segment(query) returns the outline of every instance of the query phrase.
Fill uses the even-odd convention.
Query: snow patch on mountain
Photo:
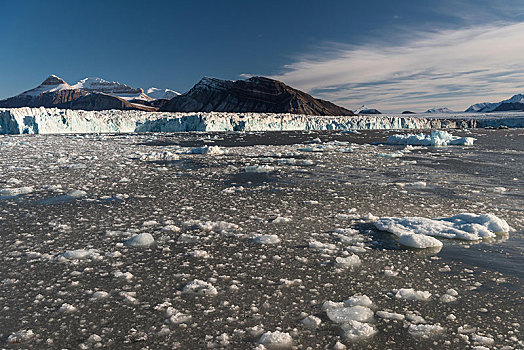
[[[436,107],[434,108],[429,109],[424,113],[454,113],[456,112],[446,107]]]

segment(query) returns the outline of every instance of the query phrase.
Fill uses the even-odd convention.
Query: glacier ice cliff
[[[510,127],[524,127],[524,112],[513,112],[481,114],[477,113],[467,113],[428,115],[377,115],[355,116],[315,116],[291,114],[205,112],[185,113],[130,111],[113,110],[97,111],[72,110],[40,107],[36,108],[23,107],[23,108],[0,109],[0,134],[51,134],[74,133],[114,133],[159,132],[212,131],[258,131],[305,130],[396,129],[472,128],[505,126]]]

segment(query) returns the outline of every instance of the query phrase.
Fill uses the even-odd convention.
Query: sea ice
[[[0,196],[15,196],[19,195],[28,194],[34,191],[34,187],[25,186],[27,187],[9,188],[5,188],[1,190],[0,191]]]
[[[349,320],[349,321],[341,325],[342,334],[343,338],[350,341],[354,341],[370,337],[377,333],[376,328],[366,323],[361,322],[354,320]]]
[[[402,135],[398,134],[390,136],[386,141],[386,144],[391,145],[408,145],[431,146],[465,145],[473,145],[475,139],[471,137],[458,137],[452,135],[446,131],[433,130],[430,135],[425,135],[421,133],[416,135],[410,134]]]
[[[66,251],[58,257],[66,258],[64,259],[76,260],[92,258],[96,259],[97,258],[101,258],[100,254],[95,250],[90,249],[90,250],[81,249],[77,249],[77,250]]]
[[[437,239],[427,235],[421,234],[404,234],[399,237],[399,243],[405,246],[409,247],[422,249],[427,248],[442,247],[442,242]]]
[[[217,155],[221,155],[225,153],[223,149],[222,149],[218,146],[206,146],[202,147],[196,148],[191,149],[190,153],[194,154],[198,154]]]
[[[216,288],[210,283],[197,279],[196,279],[186,284],[182,290],[183,295],[184,294],[193,294],[210,296],[214,296],[218,294],[218,292]]]
[[[301,320],[301,324],[306,328],[313,329],[318,327],[321,323],[321,319],[315,316],[311,315],[310,315]]]
[[[415,325],[416,324],[411,324],[408,329],[408,333],[413,336],[418,337],[423,337],[425,338],[435,336],[444,332],[445,330],[446,329],[438,325],[421,324]]]
[[[8,343],[21,343],[25,341],[29,340],[35,336],[34,332],[30,329],[26,330],[20,330],[10,335],[9,335],[7,339]]]
[[[372,303],[371,299],[368,296],[364,295],[358,296],[360,295],[356,295],[351,297],[344,301],[344,305],[349,307],[354,306],[360,306],[371,307]]]
[[[154,238],[153,237],[150,233],[142,233],[136,235],[124,242],[125,246],[138,247],[148,247],[152,246],[155,242]]]
[[[499,218],[492,214],[485,214],[479,215],[468,213],[464,213],[450,217],[431,219],[420,217],[406,217],[402,218],[386,217],[381,218],[374,224],[377,229],[390,232],[398,236],[418,234],[452,239],[473,240],[496,237],[496,233],[509,232],[511,229],[505,220]]]
[[[278,236],[273,234],[274,235],[260,235],[253,238],[253,242],[259,244],[276,244],[280,242],[281,241],[279,237]]]
[[[358,255],[351,255],[351,256],[345,257],[336,257],[335,260],[335,266],[345,268],[350,267],[354,267],[360,265],[361,261]]]
[[[399,289],[396,293],[394,297],[398,299],[413,300],[425,301],[430,299],[431,295],[431,293],[427,291],[416,291],[412,288],[407,288],[403,289]]]
[[[363,306],[351,306],[353,307],[331,308],[326,311],[327,316],[330,320],[336,323],[344,323],[348,322],[352,320],[362,322],[369,322],[373,320],[374,312],[370,308]]]
[[[250,166],[246,166],[243,170],[247,173],[267,173],[275,171],[276,169],[275,167],[267,165],[254,165]]]
[[[290,334],[278,331],[273,332],[269,331],[261,335],[258,343],[263,345],[267,348],[272,349],[286,348],[292,346],[293,340]]]

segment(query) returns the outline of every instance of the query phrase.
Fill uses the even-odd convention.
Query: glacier
[[[115,110],[93,111],[73,110],[41,107],[37,108],[21,107],[23,108],[0,108],[0,134],[53,134],[76,133],[116,133],[161,132],[214,131],[265,131],[296,130],[338,130],[389,129],[430,129],[495,127],[504,126],[515,128],[524,128],[524,112],[507,112],[483,114],[475,113],[400,115],[331,116],[317,116],[290,114],[252,113],[199,112],[189,113],[130,111]]]

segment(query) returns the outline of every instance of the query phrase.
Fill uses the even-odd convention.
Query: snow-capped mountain
[[[153,87],[152,87],[146,90],[146,92],[147,96],[151,97],[151,98],[156,100],[161,99],[165,99],[169,100],[176,96],[180,95],[180,93],[170,89],[161,89]]]
[[[272,113],[287,113],[313,115],[355,115],[352,111],[327,101],[317,99],[306,93],[295,89],[279,81],[263,77],[253,77],[246,80],[231,81],[205,77],[190,90],[180,96],[176,96],[160,107],[159,111],[182,112],[233,112],[240,113],[249,112]]]
[[[109,81],[95,77],[90,77],[83,79],[76,83],[71,85],[62,79],[55,75],[51,75],[46,79],[37,87],[10,98],[0,100],[0,107],[52,107],[76,109],[96,110],[113,109],[121,109],[125,110],[134,109],[152,111],[156,110],[167,99],[169,99],[179,94],[174,91],[169,89],[162,90],[154,87],[148,89],[153,96],[146,94],[142,88],[133,88],[125,84]]]
[[[425,113],[452,113],[456,112],[446,107],[435,107],[437,108],[432,108],[427,110]]]
[[[51,75],[46,79],[37,87],[22,93],[19,95],[28,96],[37,96],[43,93],[56,91],[74,89],[66,82],[60,78],[55,75]]]
[[[357,114],[365,115],[370,114],[382,114],[380,111],[374,108],[371,108],[365,105],[362,105],[362,106],[356,109],[355,112]]]
[[[478,103],[471,106],[467,109],[466,108],[466,112],[483,112],[481,113],[500,111],[524,111],[524,94],[517,94],[506,100],[499,102],[492,103],[488,102]]]

